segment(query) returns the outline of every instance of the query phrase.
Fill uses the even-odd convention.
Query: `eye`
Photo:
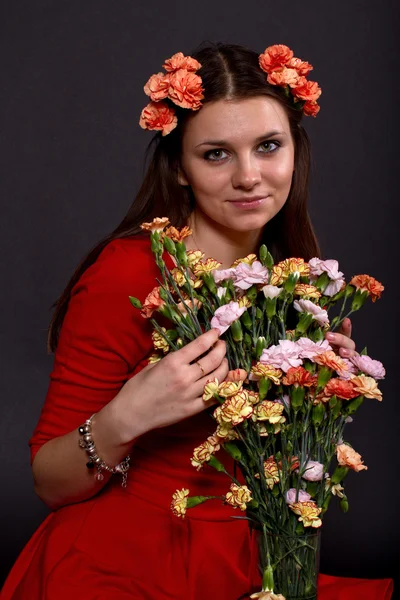
[[[215,149],[213,150],[207,151],[204,155],[204,159],[210,161],[216,162],[222,160],[226,158],[226,154],[224,150],[220,149]]]
[[[270,140],[269,141],[265,141],[261,143],[259,147],[262,148],[261,152],[266,153],[270,153],[276,151],[280,146],[279,142]]]

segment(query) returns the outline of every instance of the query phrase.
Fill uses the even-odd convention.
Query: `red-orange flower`
[[[335,395],[339,398],[346,400],[349,400],[358,396],[359,394],[352,382],[352,380],[343,380],[336,378],[332,378],[326,385],[323,391],[325,397],[330,397]]]
[[[268,74],[267,80],[271,85],[286,86],[295,87],[299,82],[300,77],[296,69],[289,68],[284,67],[280,70],[276,70]]]
[[[305,77],[300,77],[297,85],[293,89],[293,94],[298,98],[306,101],[315,102],[321,95],[322,91],[317,82],[307,80]]]
[[[177,125],[177,118],[174,109],[170,107],[164,102],[150,102],[142,111],[139,122],[139,125],[144,129],[162,131],[162,135],[164,136],[170,133]]]
[[[164,69],[169,72],[174,72],[180,69],[185,69],[188,71],[194,72],[201,68],[201,64],[196,60],[189,56],[184,56],[182,52],[177,52],[179,53],[174,54],[171,58],[167,59],[163,65]]]
[[[296,367],[290,367],[285,375],[282,380],[283,384],[288,386],[293,384],[295,387],[302,386],[310,387],[315,383],[315,379],[312,374],[301,366]]]
[[[312,69],[313,71],[313,66],[309,63],[298,58],[294,57],[288,62],[287,67],[291,68],[296,70],[300,76],[307,76]]]
[[[161,297],[159,292],[160,288],[156,286],[148,295],[145,300],[142,307],[141,313],[144,318],[151,318],[153,312],[159,309],[164,303]]]
[[[307,116],[317,117],[316,116],[320,110],[320,106],[316,103],[318,102],[312,102],[308,101],[304,104],[303,109],[303,113]]]
[[[147,82],[144,87],[144,93],[150,97],[152,101],[157,102],[164,99],[168,96],[169,86],[169,76],[159,71],[159,73],[152,75]]]
[[[293,52],[290,48],[285,45],[278,44],[267,47],[263,53],[259,57],[259,64],[262,70],[268,73],[287,65],[293,57]]]
[[[199,109],[201,105],[201,100],[204,98],[201,78],[193,72],[190,72],[185,69],[180,69],[170,75],[169,98],[177,105],[183,108],[195,110]]]
[[[368,275],[364,274],[354,276],[349,283],[350,284],[363,291],[367,291],[370,296],[372,301],[374,302],[381,297],[384,287],[381,283],[374,278]]]

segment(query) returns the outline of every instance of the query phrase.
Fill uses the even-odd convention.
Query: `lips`
[[[229,202],[238,203],[252,203],[257,201],[262,200],[268,197],[268,194],[264,195],[251,196],[251,197],[246,196],[238,198],[228,200]]]

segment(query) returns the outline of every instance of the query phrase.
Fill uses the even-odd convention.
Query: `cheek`
[[[293,159],[289,156],[286,160],[277,162],[274,164],[267,165],[264,174],[267,179],[278,189],[285,189],[291,185],[293,175],[294,163]]]

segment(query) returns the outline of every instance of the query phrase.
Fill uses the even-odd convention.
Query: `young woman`
[[[1,600],[69,600],[73,597],[88,600],[203,600],[207,599],[234,600],[257,583],[257,560],[246,522],[231,518],[235,511],[217,501],[196,508],[180,521],[170,511],[171,494],[178,488],[189,487],[192,494],[224,494],[226,481],[210,468],[199,473],[189,464],[193,449],[210,433],[210,419],[201,396],[206,381],[211,378],[225,379],[228,372],[224,343],[213,329],[153,366],[146,363],[152,348],[150,324],[129,304],[129,294],[144,299],[156,284],[157,273],[148,237],[141,231],[140,224],[166,215],[175,227],[189,225],[193,234],[185,240],[189,249],[199,249],[228,267],[237,259],[255,251],[263,240],[277,261],[295,255],[307,260],[320,253],[307,211],[310,144],[301,122],[303,114],[316,115],[319,86],[304,81],[310,65],[294,58],[286,46],[271,47],[262,55],[239,46],[221,44],[202,48],[192,58],[177,54],[164,64],[166,72],[151,77],[144,90],[152,99],[139,120],[143,128],[160,130],[155,136],[153,157],[137,197],[121,225],[83,260],[58,302],[49,333],[49,345],[56,357],[45,405],[30,443],[36,493],[53,511],[36,532],[16,562],[3,589]],[[348,319],[341,332],[328,339],[342,356],[349,356],[354,350]],[[96,478],[85,449],[78,444],[84,434],[100,464]],[[89,426],[79,432],[78,428],[93,415]]]

